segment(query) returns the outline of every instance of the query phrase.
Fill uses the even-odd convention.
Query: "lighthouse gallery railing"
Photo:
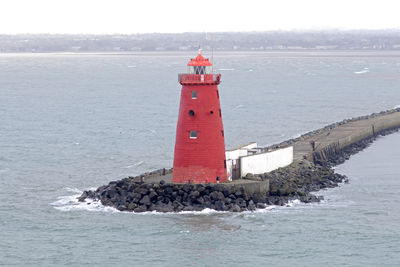
[[[221,74],[179,74],[178,76],[178,80],[180,84],[184,85],[193,84],[220,84]]]

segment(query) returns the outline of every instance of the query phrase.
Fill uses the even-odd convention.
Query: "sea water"
[[[382,137],[335,170],[349,177],[350,183],[317,193],[326,197],[320,204],[303,204],[295,202],[287,206],[242,213],[217,212],[210,210],[172,214],[149,213],[139,214],[120,212],[96,202],[78,203],[75,198],[84,190],[97,187],[117,179],[155,169],[172,166],[175,129],[178,111],[180,90],[176,74],[186,71],[186,63],[195,53],[159,53],[123,54],[0,54],[0,266],[81,266],[87,264],[99,266],[121,265],[146,266],[295,266],[400,266],[400,171],[398,165],[400,161],[400,133]],[[222,74],[222,81],[219,85],[227,148],[232,148],[255,140],[261,146],[276,143],[340,120],[400,106],[400,52],[366,52],[214,52],[214,71]]]

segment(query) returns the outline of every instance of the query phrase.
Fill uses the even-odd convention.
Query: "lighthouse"
[[[226,164],[224,134],[218,87],[221,78],[221,74],[213,74],[212,69],[212,65],[209,59],[203,57],[200,49],[197,57],[189,61],[187,73],[179,75],[179,82],[182,86],[178,119],[176,133],[172,182],[177,183],[209,183],[226,182],[228,181]]]

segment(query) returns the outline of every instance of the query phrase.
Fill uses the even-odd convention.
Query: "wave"
[[[83,211],[81,210],[90,211],[94,211],[99,212],[97,211],[110,212],[119,212],[118,210],[112,207],[109,207],[102,205],[100,201],[90,200],[88,200],[84,202],[79,202],[77,198],[81,195],[82,192],[79,194],[67,196],[62,196],[58,197],[58,200],[50,204],[56,209],[62,211]]]
[[[64,189],[69,192],[76,193],[82,193],[82,191],[76,188],[65,187]]]
[[[364,68],[363,70],[359,71],[355,71],[354,74],[362,74],[370,72],[369,68]]]
[[[223,71],[232,71],[236,69],[233,68],[220,68],[216,70]]]
[[[293,139],[301,137],[302,133],[298,133],[294,135],[291,137]]]
[[[145,162],[143,161],[138,161],[140,162],[136,162],[133,166],[139,166],[143,164]]]
[[[241,104],[238,105],[233,108],[236,109],[242,108],[245,106]]]

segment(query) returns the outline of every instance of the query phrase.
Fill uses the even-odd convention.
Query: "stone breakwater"
[[[395,108],[377,113],[373,113],[369,115],[360,116],[352,118],[341,120],[343,121],[333,123],[322,128],[305,133],[298,137],[287,140],[277,144],[271,145],[262,149],[267,152],[268,150],[286,147],[295,144],[304,140],[304,139],[311,138],[318,135],[322,134],[327,133],[336,128],[354,122],[362,121],[366,121],[395,113],[400,112],[400,108]],[[390,133],[392,129],[385,129],[376,133],[378,135],[385,135],[384,131]]]
[[[246,183],[238,181],[224,184],[177,184],[165,182],[162,178],[171,177],[172,169],[163,169],[116,181],[100,187],[94,191],[85,191],[78,199],[83,202],[88,199],[99,200],[104,205],[114,207],[121,211],[143,212],[150,211],[166,212],[197,211],[207,208],[223,211],[237,212],[259,208],[264,208],[268,205],[286,205],[289,201],[297,199],[305,203],[318,202],[323,198],[311,194],[322,189],[336,187],[339,183],[349,181],[345,176],[335,173],[332,167],[345,161],[352,155],[357,153],[365,148],[375,140],[377,136],[389,134],[397,131],[400,126],[399,109],[395,109],[343,121],[303,135],[297,138],[289,140],[265,149],[281,147],[292,145],[299,147],[297,153],[301,156],[290,165],[268,173],[255,175],[248,175],[243,179]],[[308,143],[312,139],[324,145],[318,149],[311,150]],[[256,192],[248,189],[245,185],[251,183],[265,188]],[[348,125],[358,130],[352,130],[350,135],[346,135]],[[338,138],[331,138],[335,133]],[[363,133],[361,137],[356,134]]]
[[[315,163],[322,166],[333,167],[343,163],[351,157],[349,156],[356,154],[366,148],[378,138],[376,137],[388,135],[395,132],[399,131],[398,127],[385,130],[381,131],[375,135],[359,141],[346,147],[342,149],[337,149],[328,148],[328,150],[323,152],[324,153],[318,152],[314,153],[313,157]]]
[[[322,197],[318,197],[310,193],[325,188],[335,187],[347,177],[335,173],[328,167],[315,165],[309,161],[303,160],[291,165],[266,174],[254,176],[246,178],[262,183],[265,179],[270,181],[270,189],[263,193],[253,194],[248,193],[244,187],[227,184],[177,184],[167,183],[163,180],[157,183],[146,183],[146,178],[158,173],[159,171],[135,177],[130,177],[111,182],[107,185],[99,187],[96,191],[86,191],[79,197],[79,201],[84,201],[88,198],[101,201],[103,205],[114,207],[121,211],[128,211],[141,212],[152,211],[165,212],[198,211],[208,208],[220,211],[226,211],[237,212],[259,208],[264,208],[268,205],[286,205],[289,201],[297,199],[306,203],[321,201]]]

